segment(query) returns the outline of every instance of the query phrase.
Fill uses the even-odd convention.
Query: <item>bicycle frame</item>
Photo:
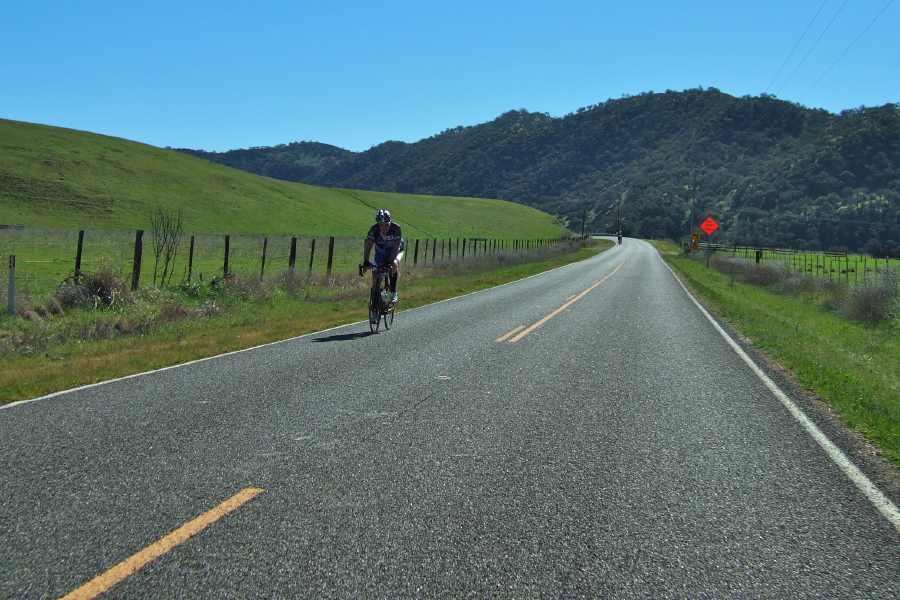
[[[375,278],[370,294],[369,305],[369,317],[370,329],[373,333],[378,331],[382,323],[387,331],[393,323],[394,307],[390,302],[388,297],[389,283],[389,278],[391,271],[390,267],[380,266],[373,266],[371,269]],[[366,269],[361,264],[359,267],[359,273],[361,277]],[[373,322],[371,315],[378,314],[378,322]]]

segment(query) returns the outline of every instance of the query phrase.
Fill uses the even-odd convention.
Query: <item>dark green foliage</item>
[[[722,225],[719,242],[776,246],[813,250],[860,250],[880,256],[900,254],[900,107],[895,104],[834,113],[810,109],[769,96],[735,98],[712,88],[644,94],[610,101],[558,118],[522,110],[508,112],[488,123],[470,127],[458,127],[412,144],[390,141],[359,154],[312,142],[218,153],[183,151],[259,174],[323,186],[424,194],[498,198],[524,203],[558,216],[574,230],[613,230],[618,222],[628,236],[681,239],[709,215]]]

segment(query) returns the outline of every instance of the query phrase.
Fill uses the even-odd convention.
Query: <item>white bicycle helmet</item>
[[[391,222],[391,215],[387,210],[381,209],[376,213],[376,222],[381,223],[385,222],[387,223]]]

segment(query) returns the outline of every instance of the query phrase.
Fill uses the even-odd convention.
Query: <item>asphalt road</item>
[[[370,336],[364,323],[6,407],[0,414],[0,598],[60,598],[95,580],[72,597],[135,598],[335,598],[476,597],[525,598],[900,598],[900,526],[854,483],[704,315],[648,243],[629,240],[594,259],[480,293],[397,314],[392,331]],[[209,521],[185,535],[182,528],[205,514]],[[121,564],[143,556],[141,569]],[[220,504],[246,491],[226,509]]]

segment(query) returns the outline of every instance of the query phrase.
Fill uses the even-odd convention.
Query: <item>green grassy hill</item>
[[[359,236],[372,224],[377,208],[388,208],[409,237],[486,237],[499,239],[556,237],[565,233],[552,216],[523,205],[497,200],[427,196],[331,189],[281,181],[258,176],[173,151],[121,139],[79,131],[0,119],[0,224],[15,224],[33,228],[60,229],[149,229],[151,210],[157,205],[169,210],[181,209],[185,232],[203,232]]]

